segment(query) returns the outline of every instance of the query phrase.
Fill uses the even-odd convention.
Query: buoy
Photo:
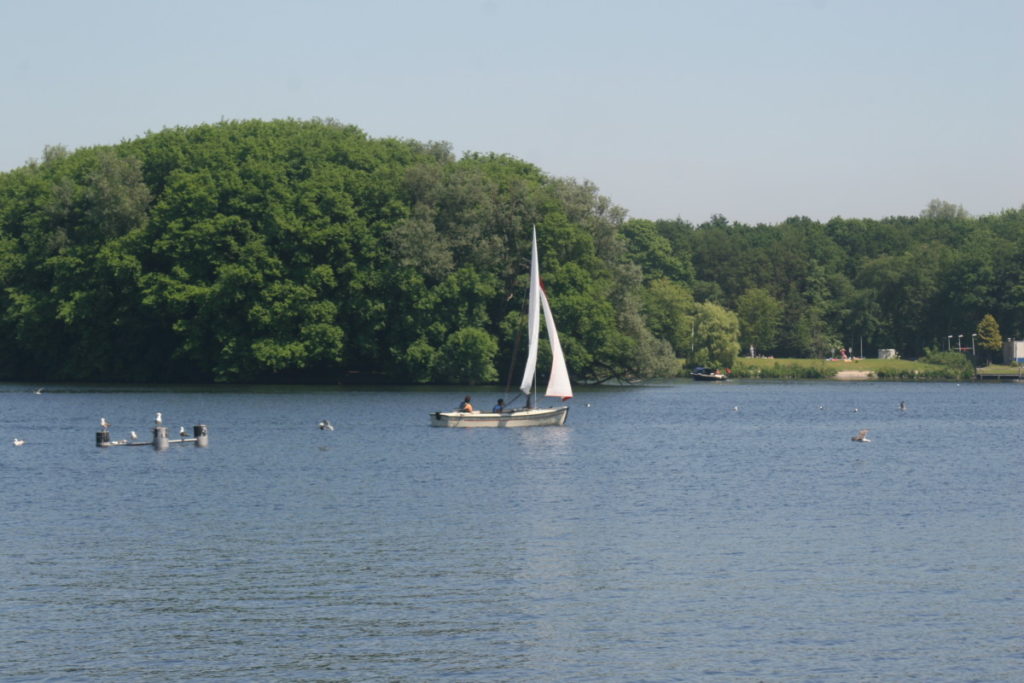
[[[196,447],[202,447],[204,448],[208,446],[208,431],[206,425],[201,424],[193,426],[193,431]]]
[[[167,450],[169,447],[169,441],[166,427],[161,426],[153,427],[153,438],[152,445],[154,450],[159,451]],[[156,413],[159,419],[160,413]]]

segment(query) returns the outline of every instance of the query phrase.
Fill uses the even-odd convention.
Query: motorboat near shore
[[[724,381],[728,379],[727,375],[722,373],[717,370],[698,366],[690,373],[692,378],[699,381]]]

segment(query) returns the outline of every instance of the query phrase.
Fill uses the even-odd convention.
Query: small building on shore
[[[1008,339],[1003,345],[1003,362],[1007,365],[1014,363],[1024,363],[1024,341],[1020,340],[1014,340]]]

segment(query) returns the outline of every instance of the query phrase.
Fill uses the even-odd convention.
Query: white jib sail
[[[540,296],[543,307],[552,356],[552,365],[546,393],[547,397],[559,397],[564,400],[572,397],[572,390],[563,353],[554,321],[546,295],[542,291]]]

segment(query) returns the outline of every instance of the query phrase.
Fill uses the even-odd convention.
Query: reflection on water
[[[727,680],[1013,680],[1023,664],[1018,639],[1024,470],[1020,446],[1021,385],[686,382],[638,389],[584,388],[574,401],[566,427],[512,430],[431,429],[423,416],[457,402],[464,389],[51,387],[0,386],[0,507],[0,562],[5,612],[0,624],[0,669],[8,679],[426,679],[683,679],[717,675]],[[112,422],[114,435],[147,429],[158,409],[171,427],[209,424],[210,449],[96,449],[92,439],[101,415]],[[851,442],[859,429],[870,429],[871,443]],[[337,426],[333,433],[316,428],[322,418]]]

